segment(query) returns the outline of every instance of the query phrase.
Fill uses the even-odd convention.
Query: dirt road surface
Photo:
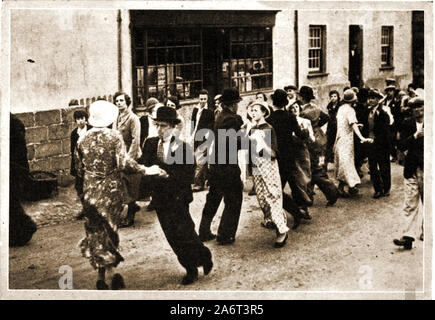
[[[404,225],[403,212],[403,168],[393,163],[392,168],[393,184],[391,196],[386,198],[372,199],[373,193],[367,172],[362,181],[359,196],[351,199],[339,199],[334,207],[326,207],[326,201],[320,190],[316,188],[315,203],[310,212],[313,217],[312,221],[304,221],[296,231],[291,231],[286,246],[280,249],[273,248],[275,233],[260,226],[262,215],[255,196],[248,196],[245,191],[240,222],[235,243],[230,246],[220,246],[214,241],[205,243],[213,253],[214,268],[208,276],[203,276],[201,269],[199,280],[192,285],[182,286],[180,282],[184,272],[170,248],[159,225],[155,212],[146,212],[146,202],[139,202],[142,208],[137,214],[135,227],[120,230],[121,251],[125,259],[116,270],[124,276],[128,290],[249,291],[293,291],[297,292],[320,291],[404,292],[408,290],[423,290],[423,241],[415,241],[416,249],[405,251],[394,246],[392,240],[399,235]],[[59,289],[60,266],[71,266],[73,273],[73,288],[91,290],[95,288],[96,273],[80,253],[77,244],[84,235],[83,223],[72,218],[80,209],[72,187],[54,199],[25,205],[26,210],[41,224],[49,224],[40,228],[27,246],[9,249],[9,289]],[[194,222],[198,227],[207,192],[195,193],[190,209]],[[216,232],[223,206],[222,203],[212,226],[212,231]],[[42,222],[41,217],[43,211],[54,216],[51,222]],[[287,222],[292,226],[292,218]]]

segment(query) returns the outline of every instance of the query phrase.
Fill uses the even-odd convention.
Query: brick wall
[[[74,111],[84,107],[80,106],[73,106],[71,107],[54,110],[43,111],[22,113],[14,114],[24,123],[26,130],[26,139],[28,154],[29,166],[31,171],[35,171],[40,170],[55,173],[58,177],[58,183],[64,186],[70,184],[73,180],[69,173],[70,167],[70,133],[76,126],[73,116]]]

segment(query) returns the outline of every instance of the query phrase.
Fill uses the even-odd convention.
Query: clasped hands
[[[168,173],[163,169],[156,165],[155,165],[148,167],[141,165],[140,169],[140,173],[144,175],[157,176],[165,179],[169,177]]]

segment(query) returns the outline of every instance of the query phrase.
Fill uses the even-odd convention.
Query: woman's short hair
[[[170,96],[172,97],[167,97],[164,102],[165,107],[166,106],[168,101],[172,101],[175,105],[175,109],[177,110],[180,109],[181,106],[180,105],[179,100],[177,96]]]
[[[329,93],[329,97],[330,97],[334,94],[336,94],[338,98],[339,99],[340,99],[340,95],[338,91],[336,90],[331,90]]]
[[[73,115],[75,121],[76,120],[82,118],[86,118],[84,119],[88,120],[88,113],[83,109],[79,109],[81,110],[76,110]]]
[[[201,95],[207,95],[208,97],[208,90],[204,89],[201,89],[199,92],[198,96]]]
[[[124,96],[127,106],[130,106],[131,102],[131,99],[128,94],[119,91],[114,94],[113,101],[115,102],[117,97],[121,95],[125,95]]]
[[[265,93],[261,91],[260,91],[256,93],[256,97],[258,95],[262,95],[264,99],[264,101],[267,101],[267,97]]]

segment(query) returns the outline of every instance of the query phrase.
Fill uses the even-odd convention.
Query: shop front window
[[[231,81],[228,85],[238,88],[240,92],[247,92],[262,89],[272,88],[272,37],[271,28],[234,28],[230,30],[230,60],[222,62],[231,65],[230,72]]]
[[[272,31],[270,27],[234,28],[133,28],[132,47],[134,63],[133,75],[135,106],[144,105],[148,97],[155,97],[162,101],[165,97],[176,95],[182,100],[197,98],[199,90],[205,88],[216,93],[227,87],[237,87],[241,93],[272,88]]]

